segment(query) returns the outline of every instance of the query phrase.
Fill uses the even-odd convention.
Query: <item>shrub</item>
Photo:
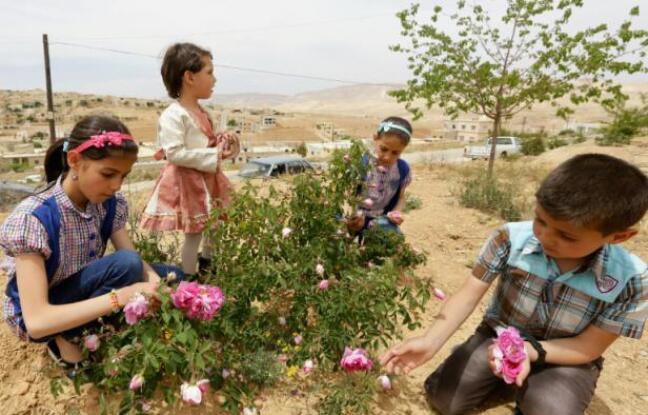
[[[356,394],[350,390],[342,397],[335,388],[342,384],[376,378],[378,367],[364,377],[360,374],[333,374],[346,346],[373,348],[386,344],[399,333],[401,324],[411,329],[420,326],[419,317],[429,297],[430,280],[416,277],[412,270],[425,261],[425,255],[414,250],[406,243],[403,236],[375,229],[368,230],[362,246],[347,234],[345,225],[338,217],[351,215],[358,202],[357,190],[366,169],[361,160],[364,148],[355,142],[346,161],[341,150],[336,152],[327,172],[321,176],[305,174],[295,177],[285,192],[272,188],[264,192],[248,183],[235,196],[227,209],[213,212],[207,237],[215,248],[211,268],[201,276],[201,283],[220,286],[226,300],[214,319],[209,321],[191,319],[175,306],[167,291],[161,287],[159,309],[143,320],[120,329],[105,324],[99,333],[102,343],[93,360],[82,368],[76,379],[77,385],[90,380],[100,388],[101,393],[124,392],[120,410],[124,414],[160,389],[166,401],[173,405],[177,400],[179,385],[206,379],[224,398],[223,408],[233,414],[240,413],[242,407],[251,405],[259,391],[280,379],[300,377],[297,388],[306,387],[303,376],[310,376],[322,398],[320,413],[368,413],[375,388],[359,387]],[[136,245],[145,251],[144,258],[162,258],[165,253],[155,251],[156,242],[136,233]],[[321,376],[309,375],[300,370],[306,360],[312,360]],[[134,375],[142,375],[146,382],[134,391],[126,391]]]
[[[303,142],[302,142],[294,149],[296,153],[305,158],[308,153],[308,151],[305,143]]]
[[[547,147],[550,149],[554,149],[560,147],[568,145],[567,141],[561,138],[557,137],[554,137],[549,140],[548,139]]]
[[[545,147],[544,142],[542,138],[537,136],[535,137],[522,140],[521,150],[522,154],[527,155],[539,155],[545,151]]]
[[[406,213],[412,210],[420,209],[421,208],[423,204],[422,200],[418,197],[408,194],[406,194],[406,201],[404,209],[405,214]]]
[[[479,176],[469,178],[463,182],[463,186],[460,195],[460,204],[466,207],[475,208],[490,213],[494,213],[508,221],[515,221],[520,220],[522,216],[521,211],[514,202],[514,195],[511,187],[497,181],[495,177],[489,178],[481,173]]]

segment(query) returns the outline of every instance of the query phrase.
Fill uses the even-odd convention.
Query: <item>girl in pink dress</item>
[[[236,157],[239,151],[239,141],[237,136],[225,133],[216,134],[209,116],[197,100],[210,98],[216,80],[213,73],[212,56],[210,52],[190,43],[179,43],[173,45],[166,51],[161,70],[162,77],[169,96],[175,100],[160,116],[158,128],[158,144],[160,149],[156,155],[158,159],[166,159],[167,163],[161,172],[144,212],[141,227],[154,231],[182,230],[186,239],[182,251],[182,267],[185,274],[196,274],[198,262],[198,250],[211,209],[228,206],[231,184],[220,168],[222,161]],[[204,244],[203,257],[209,258],[209,244]]]

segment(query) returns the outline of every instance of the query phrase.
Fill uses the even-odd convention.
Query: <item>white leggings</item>
[[[199,246],[202,239],[202,233],[184,233],[185,239],[182,251],[182,269],[185,274],[195,274],[197,271]],[[208,258],[212,257],[212,248],[207,239],[203,245],[202,256]]]

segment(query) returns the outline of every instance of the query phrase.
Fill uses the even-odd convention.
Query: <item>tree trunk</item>
[[[496,152],[497,138],[500,134],[501,126],[501,122],[502,116],[499,110],[499,103],[497,109],[493,122],[492,141],[491,146],[488,166],[487,177],[491,178],[493,174],[494,162],[496,156]]]

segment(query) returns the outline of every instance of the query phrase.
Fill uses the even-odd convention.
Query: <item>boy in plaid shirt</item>
[[[618,245],[638,234],[638,224],[648,208],[648,179],[639,169],[619,159],[601,154],[584,154],[566,161],[548,175],[537,192],[534,221],[507,224],[496,230],[484,245],[472,273],[459,291],[446,302],[436,321],[423,336],[412,338],[388,351],[381,359],[387,370],[396,373],[407,373],[432,358],[475,308],[494,280],[500,277],[494,296],[482,323],[468,340],[456,349],[426,380],[425,387],[430,404],[442,414],[460,414],[475,408],[497,389],[505,385],[496,373],[492,344],[497,329],[512,325],[524,334],[527,357],[515,381],[518,412],[525,415],[542,414],[583,414],[591,401],[603,363],[602,353],[620,336],[640,338],[648,315],[648,274],[645,262]]]

